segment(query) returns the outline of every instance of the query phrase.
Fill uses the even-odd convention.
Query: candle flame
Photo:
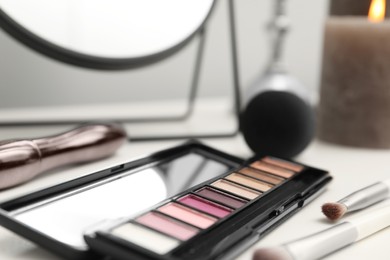
[[[386,0],[372,0],[371,3],[368,16],[369,21],[374,22],[380,22],[384,20],[386,9]]]

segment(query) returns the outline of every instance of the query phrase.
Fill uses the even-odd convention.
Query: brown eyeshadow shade
[[[209,187],[206,187],[196,191],[196,193],[206,198],[219,202],[232,208],[236,209],[241,207],[247,203],[248,202],[244,200],[227,194],[216,190]]]
[[[276,158],[267,156],[268,157],[263,158],[262,161],[267,163],[270,164],[284,168],[292,171],[299,172],[303,170],[304,168],[304,166],[291,162]]]
[[[223,179],[219,179],[210,185],[212,186],[231,193],[247,199],[252,200],[260,196],[262,193],[242,186]]]
[[[237,183],[263,192],[267,191],[273,187],[273,185],[263,182],[247,176],[241,174],[235,173],[233,173],[229,175],[224,178]]]
[[[265,181],[272,184],[276,185],[284,181],[284,178],[279,177],[274,175],[269,174],[265,172],[247,167],[239,170],[239,173],[255,178],[261,180]]]
[[[282,168],[278,166],[272,165],[264,162],[258,161],[254,161],[250,166],[256,169],[257,169],[271,173],[281,177],[288,178],[289,178],[295,174],[293,171]]]

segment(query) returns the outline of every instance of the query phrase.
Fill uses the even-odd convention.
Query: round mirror
[[[124,69],[146,65],[166,57],[184,46],[201,27],[209,15],[215,0],[107,0],[0,0],[0,26],[15,38],[37,51],[61,61],[79,66],[98,69]]]

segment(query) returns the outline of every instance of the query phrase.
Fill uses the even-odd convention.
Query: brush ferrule
[[[348,209],[348,211],[353,211],[365,208],[386,198],[389,196],[389,187],[383,183],[379,182],[365,188],[357,191],[353,193],[338,202],[345,205]]]
[[[348,222],[344,222],[323,231],[303,238],[286,244],[284,246],[289,252],[295,260],[307,260],[318,259],[332,252],[348,245],[354,242],[358,237],[358,232],[354,225]]]

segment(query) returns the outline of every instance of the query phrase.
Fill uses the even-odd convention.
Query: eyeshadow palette
[[[240,252],[240,248],[250,245],[279,222],[308,202],[330,179],[326,172],[292,162],[268,156],[263,158],[256,159],[242,167],[237,168],[169,199],[136,216],[105,227],[86,235],[86,239],[90,246],[103,254],[110,255],[117,259],[224,259],[231,258]]]
[[[25,237],[68,259],[84,259],[108,256],[117,259],[208,259],[231,258],[256,241],[297,211],[317,195],[331,179],[327,172],[297,163],[272,157],[254,158],[246,162],[240,159],[193,141],[186,144],[176,147],[66,183],[7,202],[0,204],[0,224]]]

